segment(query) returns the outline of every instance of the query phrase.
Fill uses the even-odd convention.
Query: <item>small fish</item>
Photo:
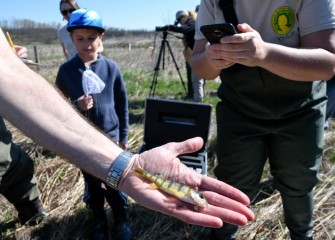
[[[184,184],[177,182],[173,182],[167,179],[160,175],[155,175],[147,172],[140,168],[136,168],[135,171],[136,173],[152,182],[156,187],[169,194],[185,202],[195,205],[195,210],[197,210],[197,207],[207,207],[208,203],[204,196],[203,196],[196,190]]]

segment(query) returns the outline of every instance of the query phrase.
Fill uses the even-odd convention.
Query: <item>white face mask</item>
[[[86,96],[90,94],[94,94],[101,93],[103,90],[105,86],[105,83],[100,79],[98,75],[96,75],[93,71],[88,68],[90,67],[86,67],[86,69],[83,73],[82,80],[82,84],[83,90]]]

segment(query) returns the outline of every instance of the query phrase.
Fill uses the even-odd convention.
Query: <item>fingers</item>
[[[218,217],[216,217],[202,213],[203,210],[198,211],[192,210],[186,206],[182,206],[177,208],[170,212],[164,214],[166,214],[175,217],[189,224],[196,225],[213,228],[218,228],[222,227],[223,223],[222,219]]]
[[[223,223],[224,222],[240,226],[246,225],[249,221],[254,219],[249,217],[251,211],[245,206],[241,204],[235,207],[229,206],[232,203],[226,202],[227,208],[220,207],[209,204],[207,207],[199,208],[195,211],[194,205],[187,203],[181,201],[177,199],[171,200],[171,196],[168,195],[157,190],[153,190],[147,187],[145,183],[143,183],[136,189],[141,189],[142,194],[137,196],[139,197],[134,196],[134,200],[141,202],[141,204],[151,209],[161,212],[165,214],[179,219],[187,223],[191,224],[204,226],[208,227],[217,228],[222,227]],[[144,194],[144,191],[151,191],[148,193]]]
[[[22,46],[17,45],[13,46],[15,47],[15,50],[18,57],[23,58],[27,58],[28,54],[28,52],[27,48]]]
[[[238,24],[237,27],[240,32],[253,32],[254,30],[255,29],[251,28],[251,26],[245,23],[241,24]]]
[[[248,197],[244,193],[237,189],[231,186],[230,185],[216,179],[205,176],[202,176],[201,182],[199,188],[209,191],[212,191],[224,196],[231,198],[245,205],[249,205],[250,201]]]
[[[89,109],[93,108],[94,104],[93,97],[90,95],[86,96],[84,95],[79,98],[78,97],[78,102],[79,108],[83,111],[89,110]]]
[[[210,198],[211,204],[218,206],[227,207],[223,205],[226,201],[226,199],[231,199],[238,202],[238,209],[240,206],[240,204],[247,206],[251,203],[247,195],[230,185],[218,180],[211,177],[205,176],[197,173],[187,168],[182,171],[178,176],[178,181],[182,182],[187,185],[191,187],[196,188],[201,191],[205,192],[207,191],[212,193],[207,196]],[[247,214],[250,214],[249,210]]]
[[[194,210],[194,206],[187,204],[178,204],[172,205],[166,209],[170,211],[164,212],[163,213],[177,218],[187,223],[195,225],[199,225],[208,227],[217,228],[222,227],[223,222],[232,224],[240,226],[245,226],[249,221],[248,217],[240,212],[224,208],[222,208],[210,205],[205,208],[199,208],[198,210]],[[241,207],[246,208],[245,205]]]
[[[174,156],[177,156],[183,154],[190,153],[200,150],[203,145],[203,139],[199,137],[195,137],[182,142],[176,143],[169,143],[164,146],[176,155]]]
[[[220,219],[225,223],[228,223],[240,226],[244,226],[249,223],[250,219],[247,218],[249,217],[243,214],[239,212],[241,211],[234,211],[229,209],[214,207],[216,206],[210,206],[208,208],[201,210],[202,212],[203,213],[214,217],[218,217]],[[245,205],[244,208],[246,208]]]
[[[237,213],[244,216],[247,221],[247,222],[243,223],[245,224],[249,221],[252,221],[255,217],[254,213],[245,205],[241,202],[232,198],[229,196],[225,196],[218,194],[214,192],[202,192],[202,194],[206,199],[209,204],[210,204],[211,208],[208,209],[208,213],[214,216],[216,216],[220,217],[221,215],[225,216],[227,210]],[[239,225],[243,225],[242,221]]]
[[[249,221],[253,220],[255,216],[253,212],[247,207],[250,203],[249,197],[239,190],[225,183],[210,177],[205,176],[197,174],[190,170],[188,171],[189,175],[183,178],[187,185],[191,186],[195,186],[201,193],[205,197],[211,208],[207,209],[205,212],[211,215],[216,216],[220,218],[224,221],[228,220],[223,218],[227,215],[227,210],[228,213],[233,212],[237,214],[238,220],[229,220],[230,223],[242,225]],[[184,174],[179,175],[184,177]],[[245,218],[241,218],[242,215]],[[211,209],[212,211],[208,210]]]
[[[127,150],[128,148],[128,144],[120,143],[119,146],[121,148],[124,150]]]
[[[183,171],[183,174],[179,174],[179,180],[191,186],[197,186],[201,191],[202,189],[207,201],[213,206],[204,211],[210,215],[216,216],[224,221],[229,222],[233,224],[244,225],[249,221],[254,220],[254,213],[246,206],[250,204],[249,198],[241,191],[231,186],[213,178],[197,174],[192,171]],[[179,143],[170,143],[165,146],[177,155],[188,153],[191,151],[195,151],[201,148],[203,142],[201,138],[195,138]]]
[[[222,59],[212,59],[208,60],[209,64],[215,69],[224,69],[229,67],[235,64],[234,62],[229,61]]]

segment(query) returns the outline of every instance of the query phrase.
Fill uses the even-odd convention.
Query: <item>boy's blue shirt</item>
[[[99,54],[98,59],[90,65],[90,69],[99,76],[101,80],[105,83],[105,87],[101,93],[97,94],[92,94],[94,104],[93,108],[89,110],[89,120],[112,138],[114,142],[127,143],[128,141],[129,125],[128,102],[126,89],[120,69],[117,63]],[[61,65],[56,78],[56,85],[72,102],[85,94],[82,87],[82,75],[85,70],[85,66],[82,60],[76,55],[73,59]]]

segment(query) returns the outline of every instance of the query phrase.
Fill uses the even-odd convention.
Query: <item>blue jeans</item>
[[[104,203],[105,198],[111,208],[113,212],[114,220],[115,222],[119,222],[127,220],[128,201],[128,197],[125,193],[115,190],[106,184],[104,189],[103,185],[102,187],[103,181],[85,172],[82,172],[84,177],[85,183],[84,195],[83,199],[89,209],[90,209],[96,214],[104,211]]]

